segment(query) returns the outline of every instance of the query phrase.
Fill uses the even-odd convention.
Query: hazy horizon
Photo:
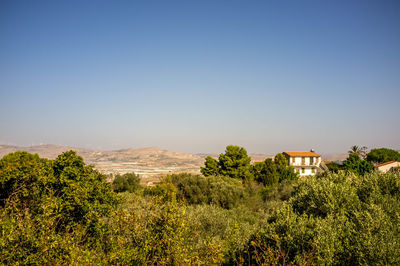
[[[102,150],[113,150],[125,148],[156,147],[172,151],[192,153],[222,153],[229,144],[244,146],[249,153],[275,153],[287,150],[308,150],[312,148],[321,153],[346,153],[353,144],[371,148],[385,147],[400,150],[400,123],[396,117],[400,112],[400,1],[301,1],[296,2],[270,1],[134,1],[0,1],[0,144],[23,146],[50,144]]]

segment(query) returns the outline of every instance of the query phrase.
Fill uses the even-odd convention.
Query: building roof
[[[289,155],[291,157],[320,157],[320,155],[314,152],[295,151],[286,151],[282,153]]]
[[[378,167],[393,163],[396,161],[387,161],[389,162],[382,163],[378,165],[374,166],[377,167]]]

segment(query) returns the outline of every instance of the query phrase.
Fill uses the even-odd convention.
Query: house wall
[[[302,157],[290,157],[289,162],[290,165],[293,166],[310,165],[311,165],[311,161],[311,157],[305,157],[305,161],[306,162],[302,163]],[[314,165],[319,166],[321,161],[320,157],[314,157],[314,163],[312,165]],[[291,158],[295,158],[295,162],[293,164],[293,159]]]
[[[392,171],[390,170],[394,167],[400,167],[400,162],[394,162],[392,163],[378,167],[376,168],[380,171],[385,173],[389,171]]]
[[[315,175],[320,171],[319,167],[321,162],[321,157],[314,157],[305,156],[304,159],[304,164],[302,160],[303,157],[299,156],[299,157],[290,157],[289,155],[285,154],[290,166],[292,166],[295,170],[301,176]],[[312,168],[315,168],[314,173],[312,172]],[[311,162],[312,157],[313,159],[313,163],[311,163]],[[309,166],[316,166],[311,168]],[[294,162],[293,163],[293,158],[294,158]],[[303,169],[304,167],[304,171],[303,173]]]
[[[317,170],[316,168],[314,173],[313,173],[311,168],[304,168],[304,172],[302,171],[302,167],[295,167],[295,172],[299,173],[300,177],[301,176],[316,175],[317,174]]]

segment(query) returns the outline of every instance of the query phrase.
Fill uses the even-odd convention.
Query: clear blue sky
[[[243,145],[249,152],[274,153],[284,150],[300,150],[313,148],[322,153],[346,152],[352,144],[400,149],[400,1],[217,1],[15,1],[1,0],[0,5],[0,144],[28,145],[46,143],[100,149],[155,146],[175,151],[190,152],[222,152],[227,144]]]

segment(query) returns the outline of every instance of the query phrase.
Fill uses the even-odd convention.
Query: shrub
[[[24,264],[39,263],[51,264],[70,263],[74,264],[79,263],[100,262],[93,255],[105,229],[101,219],[113,210],[117,203],[117,199],[109,184],[105,182],[105,177],[89,166],[85,165],[82,158],[72,151],[61,154],[54,160],[41,159],[38,155],[30,154],[26,152],[18,152],[6,155],[0,161],[0,178],[2,201],[0,228],[3,236],[0,242],[0,257],[4,263],[9,264],[20,263]]]
[[[154,196],[151,198],[135,197],[130,208],[118,210],[109,222],[112,229],[110,240],[113,244],[111,252],[107,255],[109,264],[150,265],[158,264],[163,265],[204,264],[220,264],[222,261],[222,255],[219,246],[210,242],[205,240],[201,248],[193,244],[197,241],[198,234],[196,232],[194,227],[188,226],[189,222],[185,214],[186,206],[174,201],[165,201],[165,197]]]
[[[301,264],[306,263],[331,264],[400,264],[400,258],[400,208],[400,175],[396,173],[371,173],[361,177],[357,175],[340,173],[341,174],[328,174],[323,177],[311,177],[301,181],[296,188],[293,197],[273,214],[267,224],[253,235],[238,257],[253,263],[270,263],[274,261],[281,263],[292,263]]]
[[[113,181],[112,186],[114,191],[117,192],[126,192],[124,191],[132,192],[136,191],[140,186],[140,180],[139,176],[134,173],[125,173],[127,174],[120,175],[116,175]]]
[[[213,177],[215,176],[204,177],[199,175],[185,174],[175,174],[167,177],[165,183],[171,182],[177,189],[177,193],[178,199],[184,200],[189,204],[212,204],[229,209],[237,205],[241,199],[245,196],[245,189],[240,180],[221,176]]]

